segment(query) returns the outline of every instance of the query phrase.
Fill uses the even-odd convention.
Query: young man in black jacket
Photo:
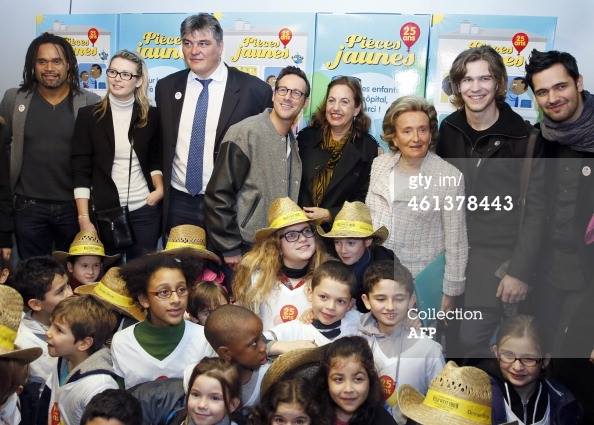
[[[525,157],[542,156],[541,146],[537,142],[532,149],[528,144],[533,127],[527,123],[505,103],[507,73],[501,56],[489,45],[463,51],[454,61],[449,74],[454,93],[452,102],[459,109],[445,118],[440,127],[440,136],[436,151],[464,173],[467,200],[458,206],[467,210],[468,239],[470,248],[466,277],[465,309],[480,313],[481,320],[466,320],[461,323],[459,351],[447,353],[456,357],[477,358],[489,356],[489,345],[501,318],[516,311],[520,302],[524,301],[532,284],[542,235],[544,211],[544,163],[540,160]]]

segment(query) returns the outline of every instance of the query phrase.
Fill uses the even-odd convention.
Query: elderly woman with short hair
[[[384,117],[382,138],[390,145],[390,151],[376,158],[373,163],[366,202],[370,208],[374,227],[385,226],[389,229],[389,237],[383,245],[392,250],[415,277],[417,288],[434,292],[441,289],[441,303],[433,306],[446,311],[453,308],[453,297],[463,294],[465,286],[465,271],[468,253],[465,214],[466,203],[460,201],[464,199],[464,181],[460,172],[430,150],[437,138],[437,120],[435,108],[423,99],[415,96],[403,96],[391,104]]]

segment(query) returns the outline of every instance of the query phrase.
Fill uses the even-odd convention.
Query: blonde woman
[[[313,220],[309,219],[301,208],[289,198],[278,198],[271,203],[268,215],[268,227],[256,231],[256,242],[250,251],[246,253],[239,264],[233,283],[233,293],[238,304],[251,309],[263,320],[263,329],[266,330],[280,323],[298,319],[303,312],[311,307],[306,295],[313,272],[326,258],[323,246],[312,224]]]
[[[468,254],[465,214],[466,206],[460,206],[458,201],[464,197],[464,179],[458,170],[432,152],[431,148],[437,137],[437,120],[435,108],[423,99],[415,96],[405,96],[396,100],[387,111],[383,123],[383,138],[390,146],[390,151],[376,158],[373,163],[366,202],[370,209],[374,227],[385,226],[389,229],[389,237],[384,243],[413,274],[420,307],[450,310],[454,307],[454,297],[463,294],[465,287],[465,271]]]
[[[81,109],[77,118],[73,137],[72,160],[74,191],[81,231],[95,231],[89,199],[96,211],[108,210],[127,205],[129,212],[129,220],[135,239],[133,246],[125,248],[127,260],[155,250],[160,232],[161,214],[160,202],[163,196],[163,181],[161,169],[161,149],[158,118],[155,107],[150,107],[147,95],[148,83],[148,71],[142,59],[133,52],[123,50],[113,55],[106,73],[108,82],[106,95],[98,104]],[[113,253],[114,247],[106,246],[107,250]]]

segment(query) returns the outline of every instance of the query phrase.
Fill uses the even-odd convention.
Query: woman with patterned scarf
[[[348,76],[334,77],[328,86],[325,98],[318,108],[309,126],[301,131],[298,135],[299,148],[303,166],[302,180],[299,197],[299,204],[310,219],[316,220],[329,230],[333,218],[340,209],[345,201],[364,201],[368,190],[371,165],[378,152],[378,145],[374,138],[367,133],[372,120],[364,113],[364,102],[360,79]]]

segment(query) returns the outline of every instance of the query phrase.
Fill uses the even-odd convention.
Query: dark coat
[[[468,305],[481,306],[494,306],[496,301],[495,293],[501,278],[494,275],[503,262],[510,261],[507,273],[529,284],[535,284],[534,275],[541,247],[545,213],[544,184],[544,166],[542,145],[537,139],[527,194],[524,220],[520,229],[520,207],[519,203],[522,168],[527,149],[528,137],[532,127],[507,105],[503,104],[499,108],[499,117],[496,123],[474,143],[470,137],[465,111],[459,110],[446,117],[440,127],[440,135],[436,153],[458,168],[464,175],[467,198],[472,195],[480,202],[485,197],[491,204],[498,196],[502,207],[500,211],[480,207],[474,211],[467,210],[467,225],[470,250],[466,275],[467,279],[466,298]],[[511,206],[511,211],[505,211],[504,206]]]
[[[316,206],[328,209],[334,218],[345,201],[365,201],[369,185],[371,165],[378,152],[378,145],[374,138],[367,133],[363,137],[355,139],[346,143],[343,149],[342,155],[334,170],[333,175],[321,204]],[[330,153],[320,148],[323,136],[321,128],[315,127],[307,127],[298,133],[299,152],[303,165],[302,179],[298,204],[302,206],[315,206],[312,199],[311,187],[313,179],[319,170],[325,166],[330,158]]]
[[[0,248],[11,248],[12,246],[13,218],[12,217],[13,213],[9,176],[9,163],[8,146],[0,142]],[[2,126],[0,123],[0,133],[2,130]]]
[[[91,197],[94,207],[98,210],[119,207],[119,197],[116,185],[112,179],[111,174],[115,152],[115,140],[111,110],[109,107],[101,120],[95,112],[96,105],[91,105],[80,109],[75,125],[72,147],[72,166],[74,187],[86,187],[91,188]],[[147,126],[139,127],[135,126],[138,116],[138,106],[134,105],[129,131],[129,139],[134,139],[134,151],[139,161],[142,172],[148,185],[149,191],[154,191],[154,186],[150,175],[151,171],[161,170],[161,150],[159,124],[156,108],[150,107]]]
[[[256,115],[272,105],[272,91],[269,85],[256,77],[240,71],[233,67],[228,67],[228,75],[220,114],[215,137],[214,158],[217,158],[222,139],[230,126],[250,116]],[[169,195],[173,160],[175,155],[178,132],[189,70],[185,69],[170,75],[158,81],[155,90],[155,97],[161,124],[163,147],[163,170],[165,194],[163,208],[163,216],[165,220],[168,214]],[[177,93],[181,94],[178,99]]]

